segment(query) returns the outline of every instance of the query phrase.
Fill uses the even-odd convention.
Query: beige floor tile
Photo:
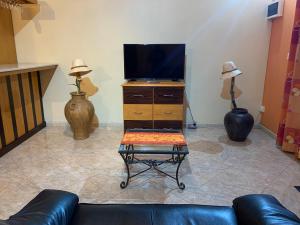
[[[185,183],[186,187],[184,191],[178,189],[175,181],[154,171],[135,177],[126,189],[120,189],[120,182],[126,179],[125,164],[117,152],[123,132],[121,127],[102,127],[96,130],[86,141],[73,141],[70,129],[60,126],[52,126],[43,130],[24,143],[0,158],[0,218],[6,218],[19,210],[44,188],[61,189],[79,194],[81,202],[98,203],[150,203],[224,205],[231,205],[234,198],[243,195],[253,193],[264,193],[271,194],[278,198],[284,205],[300,215],[300,193],[295,190],[294,185],[300,185],[300,163],[293,158],[293,156],[282,152],[276,148],[274,139],[259,129],[254,129],[245,143],[238,143],[229,141],[223,128],[200,128],[196,130],[189,130],[185,132],[189,145],[190,153],[182,165],[180,172],[180,181]],[[177,166],[172,165],[162,165],[161,169],[173,174]],[[145,167],[139,165],[131,166],[132,172],[137,172]]]

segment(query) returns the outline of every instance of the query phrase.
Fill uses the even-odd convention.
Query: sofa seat
[[[237,198],[233,200],[233,207],[225,206],[182,205],[178,204],[171,205],[166,204],[89,204],[79,203],[79,197],[73,193],[57,190],[45,190],[40,193],[19,212],[12,216],[7,220],[0,221],[0,225],[300,225],[300,219],[293,213],[287,209],[275,198],[269,195],[248,195]]]
[[[237,225],[235,213],[231,207],[211,206],[187,205],[172,205],[150,204],[146,204],[140,205],[136,204],[128,205],[108,205],[86,204],[80,204],[75,211],[74,216],[70,225],[94,225],[99,224],[112,225],[190,225]],[[94,222],[98,220],[98,223]]]

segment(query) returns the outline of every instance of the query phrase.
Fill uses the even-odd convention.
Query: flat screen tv
[[[175,80],[184,79],[185,67],[185,44],[150,44],[146,45],[136,44],[124,44],[124,67],[125,79],[132,80],[144,79],[171,80]]]

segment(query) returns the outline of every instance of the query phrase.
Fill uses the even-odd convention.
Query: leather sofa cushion
[[[75,209],[78,204],[78,197],[74,194],[67,192],[63,191],[51,190],[45,190],[40,193],[19,212],[9,218],[6,222],[10,225],[69,225],[70,222]]]
[[[272,196],[268,195],[247,195],[235,199],[233,202],[233,208],[235,209],[238,221],[239,224],[246,225],[300,225],[300,220],[295,214],[288,210],[276,199]]]
[[[133,205],[135,204],[127,205],[105,205],[83,204],[79,204],[79,206],[76,210],[71,225],[154,225],[152,224],[161,225],[233,225],[237,224],[234,210],[230,207],[208,206],[186,205],[163,205],[157,204]]]

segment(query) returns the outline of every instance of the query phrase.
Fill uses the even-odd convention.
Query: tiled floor
[[[122,133],[121,128],[100,128],[93,133],[90,138],[84,141],[73,141],[69,129],[59,127],[48,127],[23,144],[4,156],[0,160],[0,218],[4,219],[16,212],[30,200],[40,191],[46,188],[67,190],[79,194],[81,202],[106,203],[186,203],[224,205],[231,205],[232,199],[238,196],[253,193],[266,193],[274,195],[288,208],[300,216],[300,194],[293,186],[300,185],[300,163],[294,159],[292,155],[283,153],[275,147],[275,141],[261,130],[255,129],[251,134],[247,142],[242,144],[232,142],[227,139],[224,129],[218,128],[203,128],[196,130],[190,130],[186,132],[190,150],[190,154],[184,163],[181,172],[182,179],[186,185],[186,190],[182,191],[178,190],[175,183],[167,177],[158,176],[155,172],[151,172],[144,176],[136,177],[126,190],[120,189],[119,184],[125,177],[123,162],[117,152]],[[166,170],[171,171],[172,167],[167,167]]]

